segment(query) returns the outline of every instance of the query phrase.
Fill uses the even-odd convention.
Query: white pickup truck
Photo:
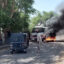
[[[36,26],[35,26],[32,31],[31,36],[31,41],[37,42],[37,34],[40,33],[41,34],[41,38],[45,37],[44,36],[45,29],[48,27]]]

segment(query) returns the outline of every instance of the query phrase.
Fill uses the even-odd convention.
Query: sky
[[[60,3],[64,2],[64,0],[33,0],[35,1],[33,5],[34,8],[41,12],[45,11],[49,12],[50,11],[56,11],[56,8]]]

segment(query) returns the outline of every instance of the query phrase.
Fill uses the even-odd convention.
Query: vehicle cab
[[[35,26],[32,31],[31,36],[31,41],[32,41],[36,42],[37,40],[37,34],[40,33],[41,35],[42,40],[43,39],[45,30],[47,27],[39,26]],[[37,31],[38,31],[38,32],[37,33]]]
[[[12,33],[10,39],[10,52],[12,53],[21,51],[22,52],[27,52],[28,45],[27,44],[27,38],[25,34],[21,33]]]

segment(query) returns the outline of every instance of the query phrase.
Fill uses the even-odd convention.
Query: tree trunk
[[[0,5],[3,9],[4,8],[7,6],[7,1],[9,0],[0,0]]]
[[[15,4],[15,0],[13,0],[12,3],[11,15],[10,16],[12,19],[13,13],[16,11],[14,10]]]
[[[0,4],[1,8],[4,8],[4,4],[3,0],[0,0]]]
[[[8,0],[4,0],[4,8],[8,7],[7,6]]]

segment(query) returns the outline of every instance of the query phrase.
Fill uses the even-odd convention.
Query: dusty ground
[[[26,54],[19,53],[11,54],[9,53],[9,49],[1,50],[0,53],[0,64],[64,64],[64,43],[53,43],[55,42],[47,43],[42,43],[40,52],[38,53],[37,54],[37,49],[36,44],[30,42],[30,45],[28,49]]]

